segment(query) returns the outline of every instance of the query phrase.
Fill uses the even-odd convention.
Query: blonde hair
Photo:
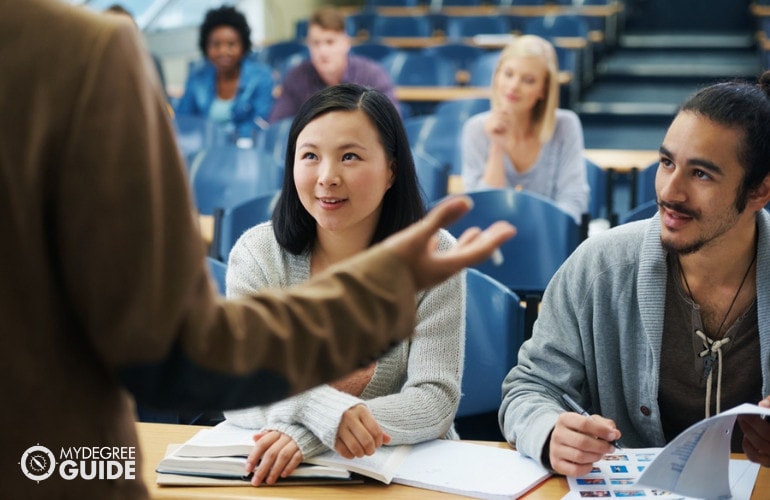
[[[552,137],[556,122],[556,110],[559,105],[559,95],[560,91],[558,73],[559,73],[557,56],[553,45],[545,39],[535,35],[523,35],[517,37],[506,46],[502,51],[492,78],[492,93],[491,104],[493,108],[499,106],[499,98],[495,83],[502,64],[509,59],[515,57],[538,57],[545,63],[547,70],[545,85],[545,98],[537,103],[532,111],[532,120],[535,131],[541,143],[545,143]]]

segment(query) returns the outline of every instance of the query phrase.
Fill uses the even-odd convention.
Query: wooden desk
[[[450,86],[397,86],[395,89],[395,95],[398,100],[403,101],[420,101],[427,102],[474,98],[488,98],[492,95],[490,87],[472,87]]]
[[[461,175],[454,174],[449,176],[448,185],[448,194],[457,194],[465,192],[464,184]]]
[[[286,499],[327,498],[363,499],[382,498],[401,500],[432,498],[437,499],[468,498],[455,495],[394,484],[385,485],[373,480],[366,480],[365,484],[310,486],[253,487],[249,485],[237,486],[161,487],[156,484],[155,468],[165,454],[168,444],[183,443],[203,427],[184,425],[138,423],[137,428],[142,459],[142,478],[149,490],[152,499],[229,499],[258,498]],[[562,498],[569,490],[566,478],[559,476],[554,476],[537,486],[521,498],[528,500],[552,500]],[[755,500],[767,498],[770,491],[770,468],[761,467],[751,498]],[[507,448],[507,443],[483,442],[491,446]],[[732,458],[746,458],[742,455],[734,454]]]
[[[761,5],[753,2],[750,6],[750,12],[755,16],[759,17],[763,17],[770,16],[770,5]]]
[[[394,92],[396,97],[399,101],[428,102],[435,102],[459,99],[476,98],[491,98],[491,88],[487,86],[483,87],[471,86],[461,86],[396,86]],[[559,71],[559,81],[560,85],[565,85],[570,83],[572,79],[572,73],[568,71]]]
[[[767,35],[764,31],[758,31],[755,36],[760,49],[763,51],[767,51],[770,50],[770,40]],[[767,7],[770,8],[770,6]]]
[[[199,214],[198,216],[199,228],[203,239],[205,243],[210,245],[212,243],[214,230],[214,215],[209,215]]]
[[[416,37],[397,37],[381,37],[375,40],[382,44],[400,49],[422,49],[430,47],[442,45],[446,43],[446,38],[442,36]]]
[[[158,499],[230,499],[253,498],[291,499],[324,498],[364,499],[369,500],[376,498],[401,500],[420,499],[461,499],[466,497],[395,484],[385,485],[377,481],[367,479],[363,484],[312,486],[253,487],[248,484],[244,486],[213,486],[185,487],[157,486],[155,468],[165,454],[168,444],[183,443],[203,427],[196,426],[165,424],[137,423],[142,459],[142,478],[149,489],[151,498]],[[568,491],[567,481],[562,477],[552,477],[532,490],[522,498],[529,500],[550,500],[562,498]],[[507,443],[489,443],[484,444],[507,448]]]

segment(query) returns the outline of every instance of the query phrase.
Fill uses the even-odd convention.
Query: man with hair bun
[[[538,459],[557,473],[577,477],[590,471],[593,463],[612,450],[616,439],[631,448],[663,446],[695,422],[743,403],[754,403],[770,409],[770,215],[764,208],[770,200],[770,76],[766,71],[756,84],[735,81],[715,84],[697,92],[685,102],[669,127],[661,146],[656,185],[659,212],[648,220],[626,224],[585,241],[555,275],[545,293],[532,338],[520,348],[518,363],[503,382],[503,402],[498,415],[505,438],[524,454]],[[770,424],[757,416],[741,415],[732,436],[732,452],[743,452],[753,461],[770,467]],[[568,395],[591,414],[593,419],[566,410],[562,397]]]

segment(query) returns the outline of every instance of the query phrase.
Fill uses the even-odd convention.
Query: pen
[[[591,417],[591,415],[584,409],[572,398],[567,394],[562,394],[562,398],[566,404],[570,407],[570,409],[579,414],[586,417]],[[610,444],[612,444],[618,449],[622,449],[619,440],[616,440]]]

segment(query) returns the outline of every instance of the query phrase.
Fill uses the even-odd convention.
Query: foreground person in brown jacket
[[[439,282],[466,265],[486,257],[514,231],[507,223],[465,236],[454,250],[436,255],[432,236],[441,225],[449,224],[469,209],[467,199],[455,199],[434,210],[427,218],[303,287],[275,291],[229,303],[216,296],[207,274],[203,246],[196,229],[185,175],[152,66],[130,22],[73,8],[57,0],[0,0],[0,333],[0,396],[0,473],[3,498],[146,498],[134,425],[134,400],[161,408],[218,409],[269,403],[352,371],[413,331],[416,290]]]

